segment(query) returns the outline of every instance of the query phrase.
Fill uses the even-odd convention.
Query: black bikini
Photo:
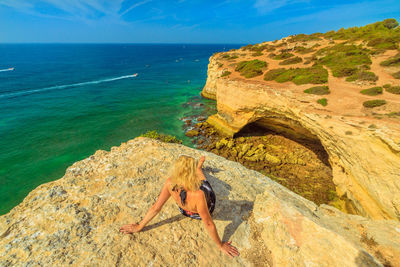
[[[212,214],[213,210],[214,210],[216,201],[216,197],[214,192],[210,184],[207,180],[203,180],[200,189],[204,192],[207,203],[207,206],[210,214]],[[179,207],[181,213],[186,216],[195,219],[201,220],[200,214],[188,211],[187,211]],[[187,194],[187,192],[182,188],[180,193],[180,197],[182,205],[184,205],[186,200]]]

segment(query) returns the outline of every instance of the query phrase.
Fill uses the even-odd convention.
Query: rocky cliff
[[[266,68],[272,72],[282,70],[273,52],[264,53],[269,49],[282,49],[282,55],[289,51],[294,56],[303,57],[296,50],[301,44],[308,47],[304,49],[337,49],[342,41],[331,41],[322,38],[317,41],[303,43],[291,42],[286,39],[275,42],[269,42],[253,46],[253,50],[261,49],[263,53],[250,54],[245,48],[212,56],[208,68],[208,80],[201,94],[217,101],[218,113],[208,118],[208,122],[224,135],[232,137],[249,124],[256,124],[294,139],[302,139],[311,142],[320,142],[328,154],[333,173],[333,178],[338,194],[348,198],[357,214],[376,219],[391,219],[400,220],[400,122],[395,111],[400,110],[400,95],[381,92],[373,96],[360,93],[361,89],[383,84],[388,88],[399,83],[390,73],[398,70],[398,67],[385,68],[380,64],[397,53],[391,49],[376,55],[367,55],[372,61],[370,70],[379,75],[379,82],[349,82],[343,78],[335,77],[330,69],[322,65],[321,70],[326,69],[327,76],[326,87],[330,89],[325,96],[329,104],[325,107],[315,101],[321,96],[304,93],[311,84],[296,84],[292,82],[271,81],[267,77]],[[264,69],[258,69],[260,76],[264,70],[265,76],[245,77],[240,73],[240,62],[254,62],[254,58],[266,62]],[[388,105],[372,109],[363,106],[363,102],[374,98],[378,98],[383,101]],[[307,70],[305,63],[295,63],[289,70]],[[314,55],[315,65],[319,64],[318,57]]]
[[[168,144],[146,138],[137,138],[114,148],[110,152],[100,151],[68,168],[63,178],[40,186],[31,192],[22,203],[0,218],[0,266],[167,266],[171,265],[189,266],[292,266],[400,266],[400,224],[394,220],[376,221],[353,215],[348,215],[326,205],[317,206],[257,172],[245,168],[241,165],[210,153],[193,149],[177,144]],[[203,227],[202,222],[182,216],[172,198],[167,202],[161,212],[142,232],[132,235],[121,235],[118,230],[121,225],[138,221],[157,198],[171,165],[181,153],[198,158],[202,155],[206,156],[204,172],[218,196],[213,218],[222,240],[232,240],[242,254],[233,260],[221,254]]]

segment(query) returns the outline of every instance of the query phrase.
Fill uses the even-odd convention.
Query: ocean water
[[[200,111],[186,104],[198,96],[206,80],[208,59],[215,52],[238,48],[239,45],[115,44],[0,44],[0,214],[4,214],[23,200],[28,193],[39,185],[62,177],[66,168],[76,161],[84,159],[99,149],[108,150],[112,147],[135,137],[149,130],[153,130],[178,136],[187,146],[192,144],[184,135],[181,118]],[[212,106],[214,102],[200,99],[204,107]],[[133,77],[133,73],[138,73],[138,77]]]

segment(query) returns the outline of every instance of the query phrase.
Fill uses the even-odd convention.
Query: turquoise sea
[[[240,47],[240,45],[128,44],[0,44],[0,215],[5,213],[22,201],[29,192],[39,185],[62,177],[66,168],[76,161],[86,158],[100,148],[106,150],[152,129],[177,136],[187,145],[192,145],[184,135],[182,117],[189,116],[195,113],[207,112],[206,108],[212,106],[213,102],[198,98],[206,79],[208,59],[213,53]],[[201,102],[196,105],[186,104],[194,101]],[[137,77],[133,77],[133,73],[138,73]]]

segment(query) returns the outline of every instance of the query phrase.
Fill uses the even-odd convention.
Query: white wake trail
[[[12,71],[15,69],[13,68],[9,68],[5,69],[0,69],[0,72]]]
[[[123,79],[131,78],[136,77],[133,75],[127,75],[118,77],[99,80],[86,82],[63,85],[53,86],[44,88],[27,90],[19,92],[11,93],[0,94],[0,98],[12,97],[36,93],[53,90],[62,89],[81,86],[89,85],[93,84],[97,84],[106,82],[110,82]]]

